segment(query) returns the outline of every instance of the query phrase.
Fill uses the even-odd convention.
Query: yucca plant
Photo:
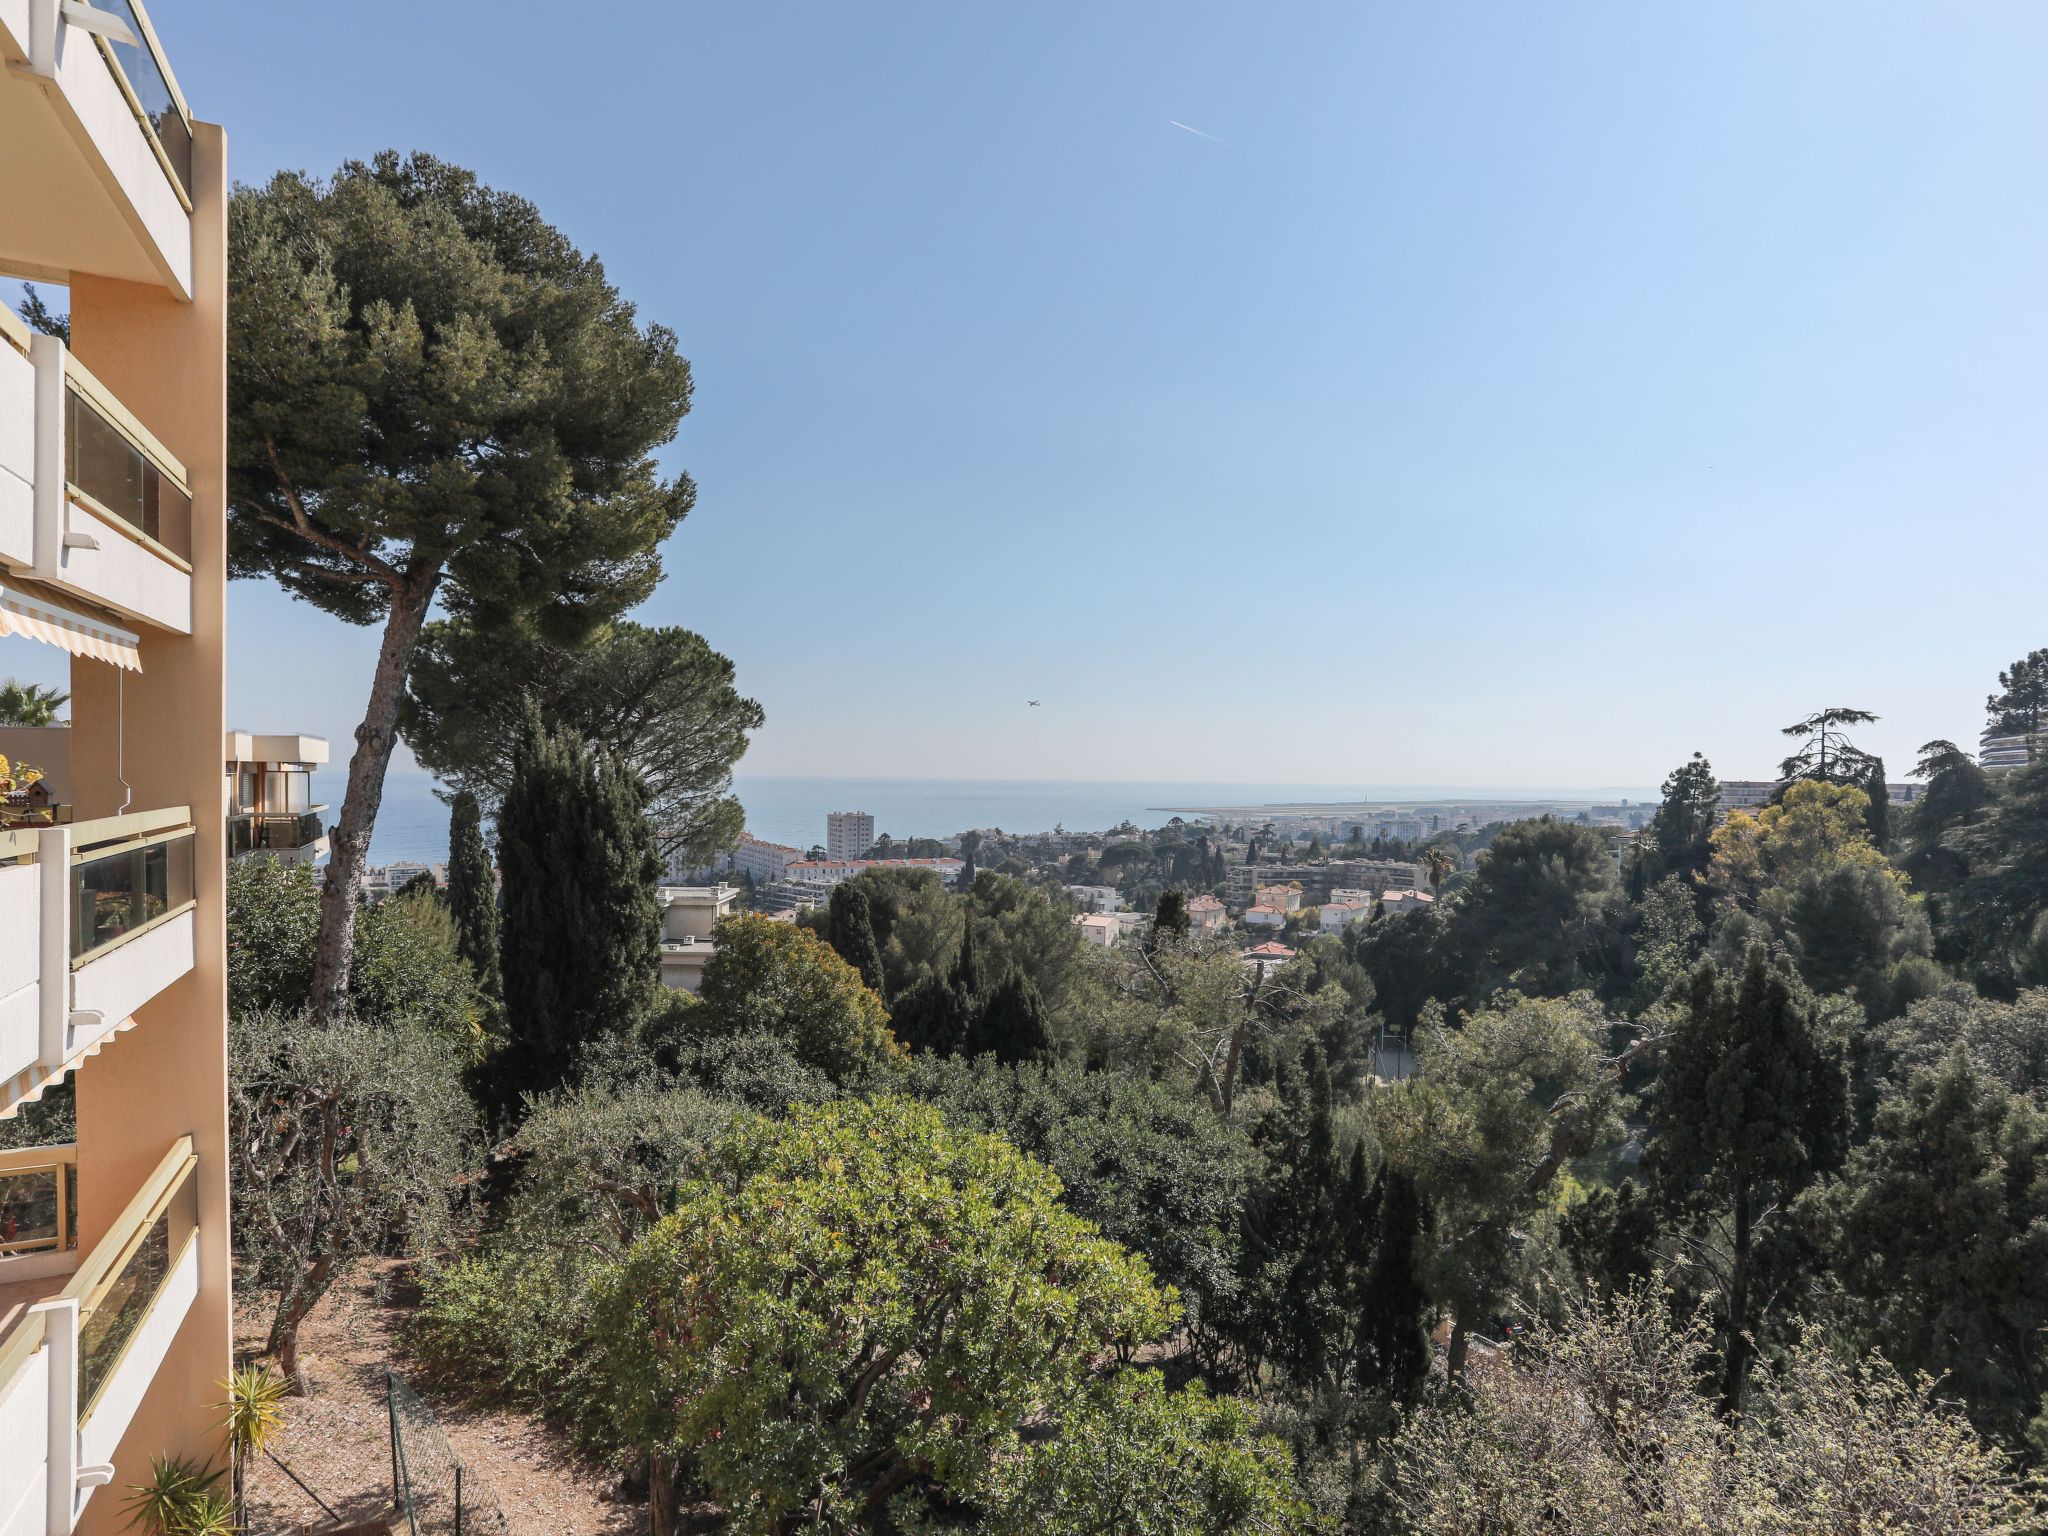
[[[148,1536],[224,1536],[234,1530],[233,1509],[213,1491],[222,1474],[219,1470],[184,1457],[153,1456],[149,1481],[132,1486],[125,1508],[131,1526],[140,1528]]]
[[[250,1458],[263,1450],[282,1428],[289,1384],[262,1362],[240,1365],[222,1385],[228,1396],[221,1405],[231,1456],[232,1519],[236,1528],[246,1524],[246,1470]]]

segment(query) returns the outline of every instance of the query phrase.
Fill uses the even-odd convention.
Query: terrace
[[[196,1160],[189,1136],[174,1142],[101,1239],[81,1261],[73,1215],[77,1204],[76,1147],[58,1145],[0,1153],[0,1530],[70,1531],[94,1488],[109,1480],[114,1452],[198,1292]]]

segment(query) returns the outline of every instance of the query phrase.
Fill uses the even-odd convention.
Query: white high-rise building
[[[829,861],[861,859],[874,842],[874,817],[865,811],[828,812],[826,848]]]

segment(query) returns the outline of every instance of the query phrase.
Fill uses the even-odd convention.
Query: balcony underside
[[[0,56],[7,65],[0,86],[0,204],[9,233],[0,264],[13,275],[67,283],[75,272],[166,286],[182,300],[192,297],[192,237],[190,216],[93,36],[75,25],[59,28],[55,79],[30,74],[30,0],[0,0]]]

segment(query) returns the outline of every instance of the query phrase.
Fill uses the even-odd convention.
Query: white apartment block
[[[958,858],[856,859],[801,860],[788,865],[786,881],[830,888],[869,869],[923,869],[938,874],[946,887],[954,886],[965,862]]]
[[[786,845],[774,844],[743,833],[738,847],[728,860],[731,871],[745,877],[751,877],[758,887],[770,885],[786,879],[791,865],[804,859],[803,850]]]
[[[733,912],[739,889],[720,883],[713,886],[659,886],[656,895],[661,908],[660,962],[663,985],[696,995],[701,989],[703,972],[716,951],[714,938],[717,921]]]
[[[1068,895],[1083,912],[1110,913],[1122,910],[1124,903],[1122,896],[1114,886],[1069,885],[1064,888]]]
[[[864,811],[828,812],[827,819],[826,853],[829,859],[835,861],[858,860],[873,846],[875,839],[874,817]]]

